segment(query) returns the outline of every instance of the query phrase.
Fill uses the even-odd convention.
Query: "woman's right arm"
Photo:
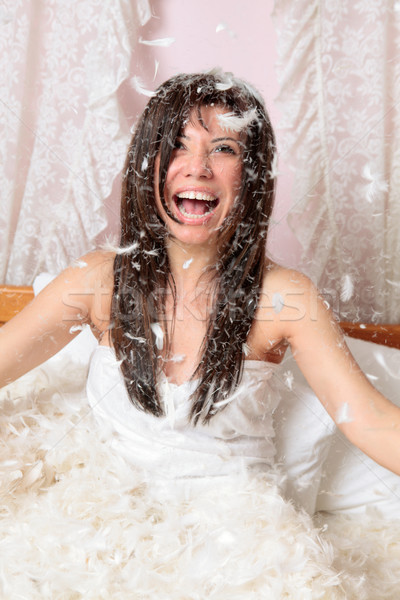
[[[112,276],[112,256],[101,252],[88,255],[64,271],[55,279],[26,307],[10,321],[0,328],[0,387],[11,382],[51,357],[78,334],[82,325],[88,323],[96,330],[103,331],[107,328],[109,322],[110,292],[110,276]]]

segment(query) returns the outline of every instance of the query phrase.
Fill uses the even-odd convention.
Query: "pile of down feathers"
[[[128,464],[113,450],[110,436],[99,430],[86,399],[85,388],[88,365],[61,357],[33,371],[0,391],[0,463],[1,489],[0,512],[0,595],[2,599],[100,600],[107,599],[236,600],[281,599],[398,599],[400,567],[400,521],[389,523],[375,514],[356,518],[321,515],[314,521],[282,498],[276,486],[264,476],[236,476],[220,482],[196,487],[153,488],[151,478]]]

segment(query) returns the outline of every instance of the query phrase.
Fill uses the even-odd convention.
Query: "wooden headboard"
[[[0,285],[0,323],[1,325],[8,321],[25,307],[34,297],[33,288],[29,286],[22,286]]]
[[[384,324],[379,325],[364,323],[341,322],[340,324],[345,334],[352,337],[400,349],[400,325]],[[4,324],[27,305],[34,298],[33,289],[29,286],[12,286],[0,285],[0,324]]]

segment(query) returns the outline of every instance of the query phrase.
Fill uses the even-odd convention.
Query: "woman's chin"
[[[193,225],[184,223],[180,224],[175,223],[169,228],[171,237],[175,240],[187,245],[203,245],[209,247],[216,246],[217,240],[217,228],[213,227],[207,227],[206,224],[193,226]]]

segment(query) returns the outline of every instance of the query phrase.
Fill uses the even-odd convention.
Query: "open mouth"
[[[193,219],[201,219],[210,215],[214,212],[219,203],[219,199],[208,193],[192,191],[185,191],[174,196],[174,200],[177,207],[178,211],[183,217]]]

